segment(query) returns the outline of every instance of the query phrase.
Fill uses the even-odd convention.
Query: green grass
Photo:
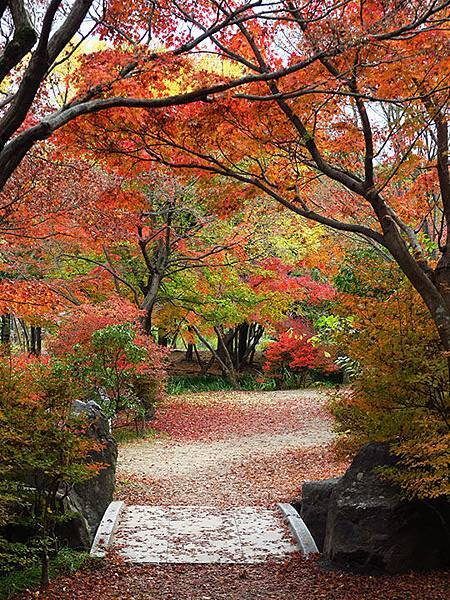
[[[206,375],[202,376],[173,376],[169,378],[168,387],[168,394],[175,395],[186,393],[193,393],[213,391],[224,391],[234,389],[228,379],[220,376]],[[274,380],[269,380],[260,381],[258,376],[248,373],[239,376],[239,381],[240,389],[248,391],[257,390],[264,390],[275,389],[275,384]]]
[[[276,389],[276,383],[275,379],[269,378],[261,378],[261,375],[244,374],[240,376],[239,381],[242,390],[249,391],[259,390],[264,391],[268,391]]]
[[[78,571],[82,568],[94,568],[100,564],[103,560],[91,557],[87,552],[82,552],[67,548],[63,548],[50,562],[49,573],[50,579],[54,579],[59,576],[66,575],[70,575]],[[7,575],[0,578],[0,600],[6,600],[27,590],[38,589],[40,582],[40,565],[36,564],[35,566],[27,568],[23,570],[17,570]]]
[[[219,391],[233,389],[229,381],[219,376],[202,376],[172,376],[169,378],[167,390],[168,394],[173,395],[177,395],[185,393],[190,393],[210,391]]]
[[[225,378],[217,375],[191,376],[170,376],[168,384],[168,393],[171,395],[177,395],[187,393],[195,393],[213,391],[225,391],[234,389],[230,382]],[[281,378],[276,379],[272,378],[263,378],[259,375],[251,373],[244,373],[239,376],[239,381],[240,389],[246,391],[268,391],[278,389],[298,389],[304,387],[301,376],[286,371]],[[307,387],[333,387],[337,383],[328,374],[316,373],[311,373],[313,379],[306,384]]]
[[[137,440],[141,440],[146,439],[146,440],[153,439],[157,433],[154,429],[148,428],[138,432],[136,430],[132,425],[128,426],[114,429],[113,433],[115,441],[120,444],[129,442]]]

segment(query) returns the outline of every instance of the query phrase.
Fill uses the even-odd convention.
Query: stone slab
[[[280,559],[299,549],[279,511],[262,507],[237,507],[224,509],[212,506],[173,506],[169,507],[149,506],[127,506],[122,514],[120,522],[114,533],[111,545],[125,560],[135,563],[255,563]]]
[[[111,547],[114,534],[121,520],[121,516],[125,508],[124,502],[120,501],[112,501],[106,510],[100,523],[93,541],[90,553],[92,556],[99,557],[104,557],[108,548]]]

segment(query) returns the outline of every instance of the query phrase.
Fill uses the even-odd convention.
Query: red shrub
[[[314,339],[314,332],[311,326],[307,323],[303,321],[297,321],[294,326],[288,330],[281,333],[276,341],[270,343],[266,350],[265,356],[266,361],[263,367],[265,371],[275,375],[280,374],[283,370],[288,369],[294,372],[304,372],[308,370],[313,370],[334,371],[336,368],[331,356],[322,346],[318,345]]]

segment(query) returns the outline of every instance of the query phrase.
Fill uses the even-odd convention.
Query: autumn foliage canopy
[[[201,371],[214,364],[233,386],[263,349],[266,375],[335,370],[335,359],[355,376],[352,391],[337,398],[331,407],[348,450],[374,439],[389,440],[409,471],[390,473],[410,497],[426,498],[448,493],[450,326],[450,180],[448,162],[449,1],[445,0],[174,1],[0,0],[0,270],[1,362],[3,439],[13,469],[30,460],[35,431],[16,432],[20,412],[40,422],[39,462],[45,450],[45,430],[57,447],[57,422],[68,437],[59,440],[68,457],[65,465],[79,474],[86,447],[76,440],[68,407],[73,398],[95,396],[113,419],[119,412],[145,422],[162,395],[166,376],[167,347],[210,353],[210,360],[196,355]]]

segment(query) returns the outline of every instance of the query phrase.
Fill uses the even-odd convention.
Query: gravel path
[[[168,440],[159,440],[130,445],[121,448],[119,462],[119,472],[147,475],[157,478],[191,476],[198,473],[224,474],[229,468],[230,464],[254,456],[270,456],[284,450],[315,446],[325,444],[331,441],[333,436],[320,419],[312,421],[307,432],[302,431],[284,434],[264,434],[233,436],[226,440],[206,443],[198,442],[179,443]]]
[[[134,503],[175,504],[204,504],[206,499],[209,504],[226,505],[272,505],[279,501],[289,500],[305,480],[301,469],[309,464],[313,469],[315,460],[328,462],[330,453],[325,449],[333,437],[328,416],[323,410],[324,394],[317,391],[295,390],[270,392],[214,392],[173,397],[160,409],[156,422],[163,433],[160,437],[126,444],[121,447],[118,467],[119,497]]]

